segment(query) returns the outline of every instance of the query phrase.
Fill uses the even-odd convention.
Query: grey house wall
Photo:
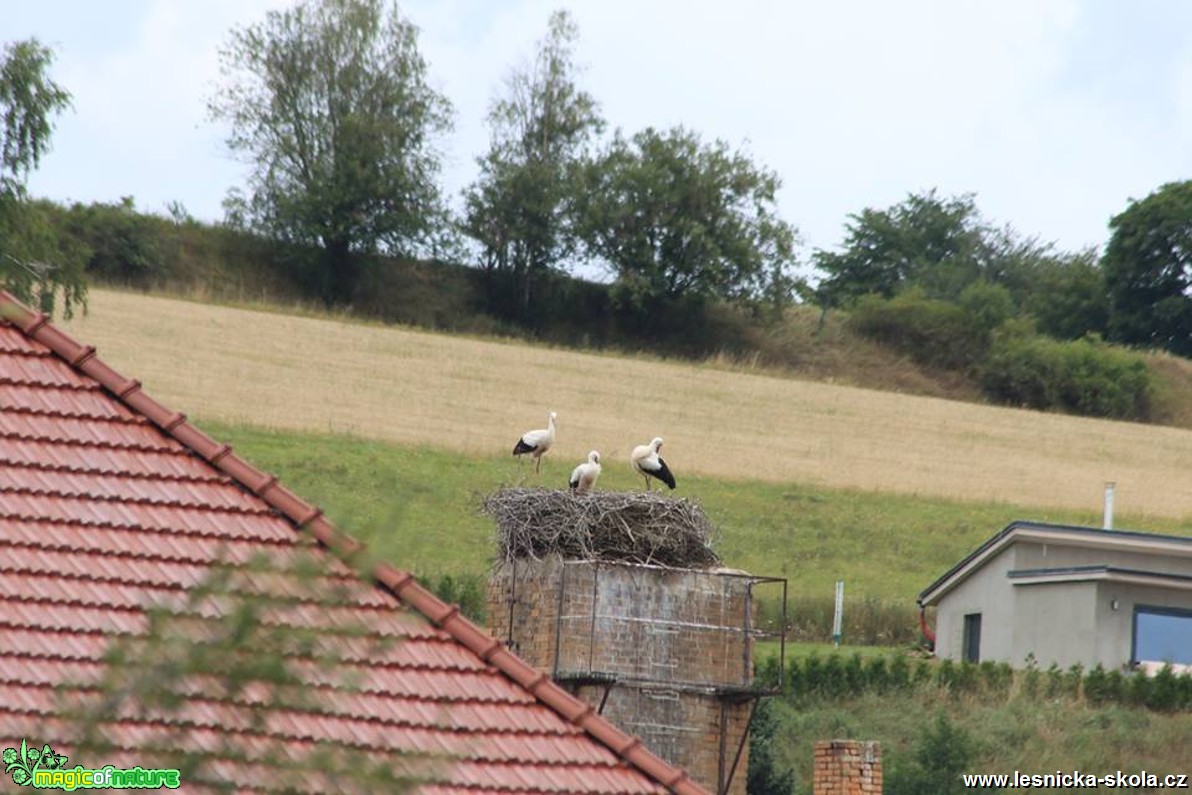
[[[1076,663],[1092,667],[1098,644],[1096,597],[1098,582],[1073,582],[1011,587],[1014,606],[1014,618],[1011,624],[1010,655],[1001,659],[1017,667],[1024,665],[1031,654],[1041,667],[1045,668],[1054,663],[1065,669]],[[1125,649],[1128,657],[1129,644]]]
[[[982,614],[981,659],[1012,661],[1011,631],[1014,615],[1011,588],[1008,572],[1014,568],[1014,546],[1010,545],[944,597],[939,606],[936,617],[936,655],[941,658],[962,660],[964,616],[971,613]]]
[[[1098,566],[1177,575],[1192,576],[1192,558],[1168,556],[1015,540],[940,600],[936,618],[936,653],[939,658],[962,659],[964,616],[970,613],[981,613],[981,659],[1006,662],[1021,667],[1032,653],[1040,667],[1100,664],[1107,669],[1126,667],[1131,661],[1135,606],[1166,607],[1192,610],[1192,590],[1096,580],[1028,584],[1008,578],[1009,571]]]

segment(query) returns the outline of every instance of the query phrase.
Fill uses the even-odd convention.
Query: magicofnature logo
[[[63,768],[68,761],[66,756],[54,753],[50,745],[45,744],[41,750],[29,747],[26,740],[22,739],[20,750],[13,748],[5,748],[3,752],[3,762],[5,766],[5,773],[11,774],[14,783],[21,785],[29,785],[33,783],[34,774],[40,770],[51,771]]]
[[[66,768],[68,760],[66,756],[55,753],[49,744],[44,744],[40,750],[35,745],[31,747],[26,739],[22,739],[20,749],[10,747],[3,750],[5,773],[10,774],[14,784],[42,789],[60,789],[71,791],[78,789],[119,789],[128,788],[143,789],[162,788],[177,789],[180,785],[180,771],[176,769],[149,769],[138,767],[123,769],[108,765],[94,770],[77,765],[73,768]]]

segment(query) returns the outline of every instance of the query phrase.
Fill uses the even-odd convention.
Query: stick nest
[[[700,505],[685,499],[676,499],[656,493],[628,492],[597,492],[574,494],[568,491],[537,488],[502,488],[483,500],[482,511],[497,521],[497,562],[510,562],[518,558],[541,559],[555,554],[570,559],[622,562],[684,568],[709,568],[721,566],[721,561],[711,547],[713,527]]]

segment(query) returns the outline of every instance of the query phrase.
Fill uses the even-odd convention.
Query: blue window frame
[[[1134,612],[1133,649],[1132,662],[1169,662],[1175,664],[1192,665],[1192,610],[1162,607],[1136,606]]]

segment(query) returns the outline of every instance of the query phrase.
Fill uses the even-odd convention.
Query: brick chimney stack
[[[836,740],[816,742],[814,754],[813,795],[881,795],[883,787],[880,745],[875,741]]]

